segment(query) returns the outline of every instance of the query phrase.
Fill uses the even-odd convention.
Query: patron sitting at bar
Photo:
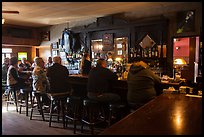
[[[60,56],[56,56],[54,57],[53,58],[53,62],[54,62],[52,66],[47,69],[47,76],[49,81],[50,87],[50,92],[53,93],[66,92],[70,91],[70,87],[68,83],[69,72],[67,68],[65,66],[61,65],[61,58]]]
[[[36,57],[34,61],[35,65],[34,69],[32,73],[33,82],[32,86],[33,84],[33,91],[37,93],[45,93],[43,94],[42,95],[43,103],[47,105],[49,105],[50,101],[46,93],[47,92],[49,88],[49,84],[48,80],[46,76],[46,73],[44,71],[44,62],[42,58],[40,57]]]
[[[17,89],[26,88],[24,87],[29,87],[29,82],[27,81],[28,79],[23,78],[19,76],[18,71],[18,58],[16,57],[11,57],[10,59],[10,63],[9,63],[10,65],[8,69],[7,76],[7,86],[13,86],[11,87],[15,86]],[[7,93],[9,92],[5,93],[5,95],[9,94]],[[8,89],[7,91],[9,91]],[[13,95],[12,96],[13,98]]]
[[[152,99],[158,94],[155,88],[155,85],[160,85],[160,78],[149,69],[148,70],[148,65],[143,61],[142,60],[138,60],[131,65],[128,75],[127,80],[128,85],[128,89],[127,100],[130,107],[130,108],[135,110],[143,105]]]
[[[116,94],[112,93],[111,94],[112,86],[112,85],[117,79],[118,78],[116,74],[115,74],[110,70],[106,68],[106,61],[103,59],[99,59],[98,58],[96,67],[95,67],[89,72],[88,79],[87,89],[88,93],[88,98],[99,101],[100,102],[107,103],[120,101],[120,96]]]

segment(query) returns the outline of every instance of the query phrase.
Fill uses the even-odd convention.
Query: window
[[[5,58],[8,57],[6,58],[11,58],[12,49],[10,48],[2,48],[2,63],[3,63]]]

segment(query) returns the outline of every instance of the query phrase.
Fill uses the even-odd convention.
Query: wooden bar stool
[[[91,133],[93,136],[94,132],[94,126],[100,123],[105,122],[106,118],[105,120],[105,115],[103,107],[103,106],[104,105],[99,102],[95,100],[88,99],[84,99],[83,102],[83,109],[81,123],[82,121],[81,126],[81,131],[83,134],[83,125],[85,124],[89,125],[89,126],[91,130]]]
[[[22,97],[20,99],[19,106],[20,108],[19,112],[21,115],[21,111],[22,107],[26,107],[26,116],[28,116],[28,111],[29,103],[28,105],[29,99],[29,95],[30,97],[30,101],[32,101],[32,88],[22,88],[24,89],[20,89],[20,95],[22,95]]]
[[[115,116],[115,119],[118,115],[121,120],[126,114],[126,113],[128,110],[127,104],[120,102],[116,102],[118,103],[110,103],[109,106],[109,113],[108,126],[110,126],[112,124],[113,120],[113,116]]]
[[[67,98],[70,96],[70,92],[64,92],[62,93],[47,93],[47,94],[51,101],[50,107],[49,120],[49,127],[51,127],[52,117],[53,116],[57,116],[57,122],[59,122],[59,117],[62,117],[63,124],[63,128],[65,128],[65,111],[64,113],[66,102],[67,104]],[[54,108],[57,108],[57,114],[55,113],[54,112]]]
[[[81,113],[83,102],[82,103],[82,98],[77,96],[70,96],[69,98],[68,96],[67,104],[67,108],[65,116],[66,122],[66,128],[67,126],[68,120],[71,120],[73,123],[74,129],[73,131],[75,135],[76,132],[76,127],[77,123],[75,122],[80,121],[81,123],[81,114],[83,113]]]
[[[10,103],[15,104],[16,108],[16,112],[18,112],[18,104],[17,93],[16,93],[18,88],[14,85],[10,85],[12,86],[8,86],[9,91],[6,103],[7,105],[6,104],[7,110],[8,112],[8,108]]]
[[[31,111],[30,120],[32,120],[33,112],[36,108],[37,112],[38,110],[41,116],[42,116],[42,120],[45,121],[44,112],[43,110],[47,108],[45,106],[44,108],[43,101],[43,96],[48,96],[46,95],[48,94],[44,93],[34,91],[32,92],[33,94],[32,93],[33,98],[32,96],[31,107]]]

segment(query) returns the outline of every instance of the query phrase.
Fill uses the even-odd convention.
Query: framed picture
[[[52,56],[55,57],[53,56],[58,56],[58,52],[60,51],[56,50],[52,50]]]
[[[182,11],[177,13],[177,33],[190,32],[194,32],[195,30],[195,11],[193,10],[189,10],[187,11]]]
[[[58,49],[58,42],[54,42],[53,44],[52,42],[52,49]]]
[[[42,32],[42,37],[43,41],[50,41],[50,31],[45,31],[47,32]]]
[[[113,42],[113,34],[111,33],[107,33],[103,35],[102,43],[103,45],[103,51],[110,51],[114,49]]]

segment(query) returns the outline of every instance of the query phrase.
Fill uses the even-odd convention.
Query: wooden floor
[[[63,129],[63,127],[62,123],[52,122],[52,127],[49,127],[49,121],[48,123],[49,118],[47,114],[47,116],[45,116],[46,121],[42,121],[40,116],[33,116],[33,120],[29,120],[30,112],[29,110],[29,116],[27,116],[25,115],[25,111],[26,110],[22,109],[22,114],[17,113],[14,105],[10,105],[8,111],[6,111],[5,102],[2,98],[2,135],[89,135],[90,133],[90,131],[87,126],[84,126],[84,133],[82,134],[80,130],[80,123],[77,127],[77,131],[76,134],[73,134],[73,125],[70,123],[66,129]],[[95,134],[99,134],[100,132],[104,130],[104,127],[99,127],[95,129]]]

